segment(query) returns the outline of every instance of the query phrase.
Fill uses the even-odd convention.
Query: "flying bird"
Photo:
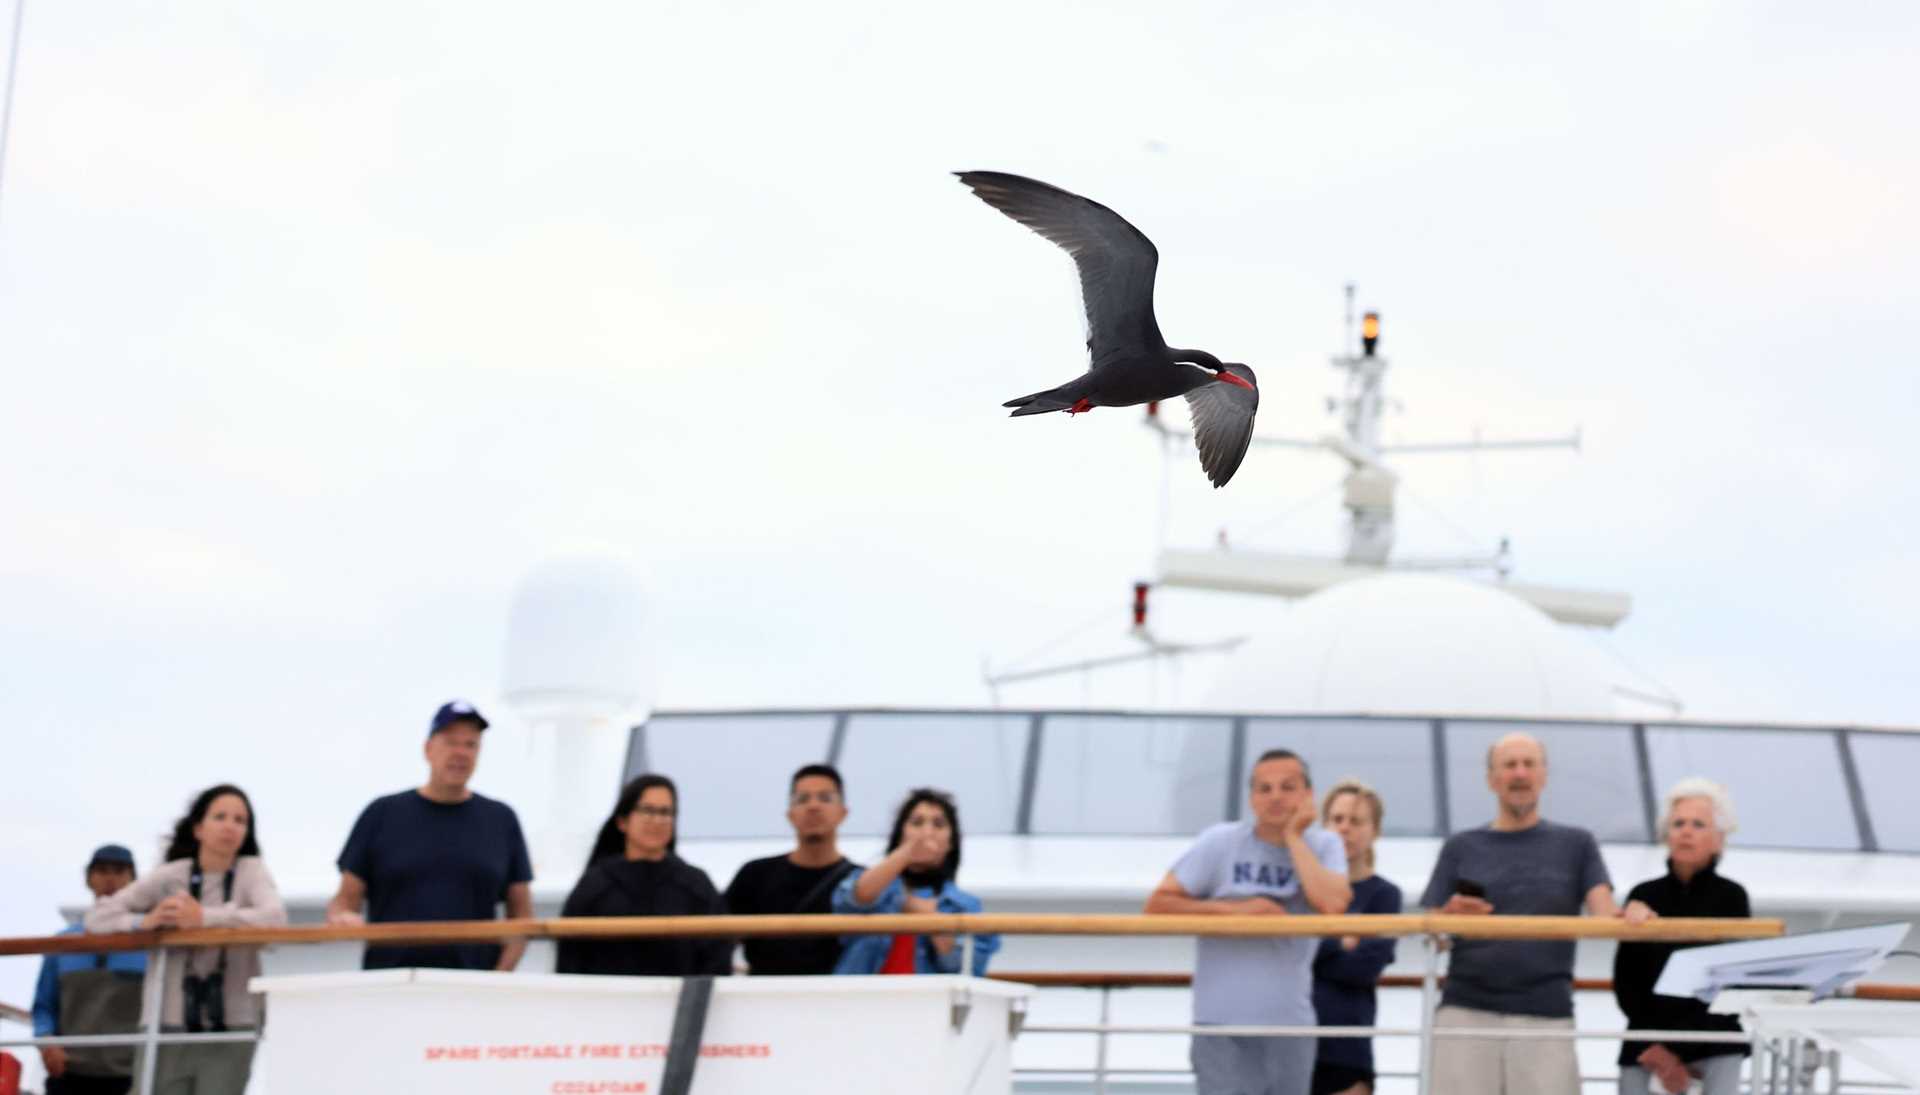
[[[1216,488],[1228,483],[1249,448],[1259,396],[1255,375],[1245,364],[1225,363],[1203,350],[1170,348],[1163,339],[1153,311],[1153,292],[1158,253],[1150,239],[1104,205],[1037,180],[1000,172],[968,171],[954,174],[982,200],[1067,251],[1078,268],[1088,328],[1089,370],[1064,385],[1007,401],[1014,417],[1056,411],[1078,414],[1096,407],[1130,406],[1184,396],[1190,405],[1202,469]]]

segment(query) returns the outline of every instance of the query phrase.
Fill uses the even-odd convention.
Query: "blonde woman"
[[[1373,1026],[1377,1015],[1376,985],[1395,955],[1395,939],[1347,937],[1322,939],[1314,963],[1313,1001],[1320,1025]],[[1322,807],[1322,825],[1340,837],[1345,849],[1352,896],[1347,913],[1397,914],[1403,909],[1400,888],[1374,872],[1374,848],[1384,816],[1384,804],[1375,789],[1360,781],[1348,778],[1331,787]],[[1311,1090],[1312,1095],[1371,1095],[1375,1076],[1370,1040],[1363,1038],[1323,1038],[1319,1040]]]
[[[1622,915],[1634,923],[1657,917],[1750,917],[1751,907],[1743,886],[1718,874],[1717,866],[1727,838],[1736,827],[1733,805],[1725,787],[1703,778],[1681,780],[1668,794],[1660,828],[1668,851],[1668,874],[1633,887]],[[1619,1057],[1621,1095],[1687,1091],[1698,1080],[1707,1095],[1731,1095],[1739,1090],[1742,1058],[1750,1051],[1745,1043],[1656,1043],[1625,1041]],[[1653,989],[1670,955],[1679,948],[1699,944],[1623,943],[1617,948],[1613,976],[1615,998],[1628,1020],[1628,1029],[1741,1032],[1737,1016],[1711,1014],[1702,1001],[1655,995]]]

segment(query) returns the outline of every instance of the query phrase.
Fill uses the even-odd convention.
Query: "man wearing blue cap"
[[[44,957],[32,1009],[34,1037],[94,1035],[137,1031],[146,958],[139,950],[103,954],[49,954]],[[47,1075],[46,1095],[119,1095],[130,1090],[134,1048],[130,1045],[114,1047],[42,1047],[40,1053]],[[85,881],[97,904],[132,883],[136,873],[133,855],[125,846],[110,844],[96,848],[86,868]],[[80,933],[84,927],[76,922],[60,934]]]
[[[471,791],[467,786],[476,768],[486,721],[471,704],[456,699],[441,706],[432,718],[424,750],[430,773],[426,785],[376,799],[360,815],[338,860],[342,881],[326,912],[330,923],[350,925],[375,922],[495,919],[503,902],[509,918],[532,916],[530,853],[512,807]],[[427,967],[510,971],[525,949],[524,941],[504,945],[368,946],[362,968]]]

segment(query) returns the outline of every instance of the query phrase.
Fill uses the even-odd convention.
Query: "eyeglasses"
[[[673,819],[676,815],[675,808],[641,805],[635,807],[633,812],[650,819]]]
[[[826,805],[831,805],[839,801],[839,796],[833,792],[823,792],[814,793],[799,793],[791,796],[790,804],[794,806],[801,806],[816,802]]]

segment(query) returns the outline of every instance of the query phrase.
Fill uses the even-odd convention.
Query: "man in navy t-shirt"
[[[375,799],[360,815],[339,858],[341,885],[327,908],[328,923],[352,925],[384,922],[494,919],[502,902],[510,919],[532,916],[530,856],[516,814],[507,804],[473,793],[467,786],[477,765],[482,734],[489,724],[471,704],[456,700],[441,706],[433,717],[424,751],[431,772],[424,786]],[[368,946],[363,968],[427,967],[507,971],[514,968],[525,949],[524,941],[504,945]]]

